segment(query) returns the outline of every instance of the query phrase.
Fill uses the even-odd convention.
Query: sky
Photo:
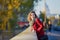
[[[49,9],[48,10],[46,14],[48,17],[50,15],[51,17],[51,14],[55,15],[53,14],[58,14],[59,16],[60,12],[60,0],[46,0],[46,4],[49,6],[45,8]],[[38,2],[34,2],[34,7],[33,11],[34,9],[37,15],[38,17],[39,15],[41,10],[42,12],[44,9],[45,3],[44,5],[44,0],[38,0]]]
[[[51,13],[56,13],[60,14],[60,0],[46,0],[46,2],[48,5],[50,9]]]
[[[46,0],[46,2],[50,10],[50,13],[55,14],[57,13],[60,14],[60,0]],[[41,4],[40,3],[41,7],[41,11],[44,3],[44,0],[43,0],[40,2]]]

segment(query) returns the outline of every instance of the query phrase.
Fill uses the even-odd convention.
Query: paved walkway
[[[26,30],[12,38],[9,40],[37,40],[36,34],[37,33],[33,32],[30,31],[31,27],[27,28]],[[50,33],[47,29],[46,33],[48,36],[48,40],[60,40],[60,31],[56,31],[52,29],[52,31]]]
[[[27,28],[26,30],[21,33],[17,35],[11,39],[9,40],[37,40],[37,37],[35,32],[31,32],[31,27]]]

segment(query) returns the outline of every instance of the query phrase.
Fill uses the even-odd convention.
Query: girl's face
[[[35,18],[35,14],[33,13],[31,13],[31,17],[32,19]]]

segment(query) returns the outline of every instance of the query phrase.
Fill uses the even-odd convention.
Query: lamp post
[[[46,23],[46,7],[45,3],[46,5],[46,0],[44,0],[44,9],[43,7],[42,11],[44,14],[44,23]]]
[[[45,6],[46,0],[44,0],[44,12],[45,14],[44,21],[46,24],[46,4]]]

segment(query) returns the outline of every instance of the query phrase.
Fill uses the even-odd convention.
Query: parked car
[[[19,27],[29,26],[28,25],[30,24],[27,22],[19,21],[21,22],[18,22]]]

